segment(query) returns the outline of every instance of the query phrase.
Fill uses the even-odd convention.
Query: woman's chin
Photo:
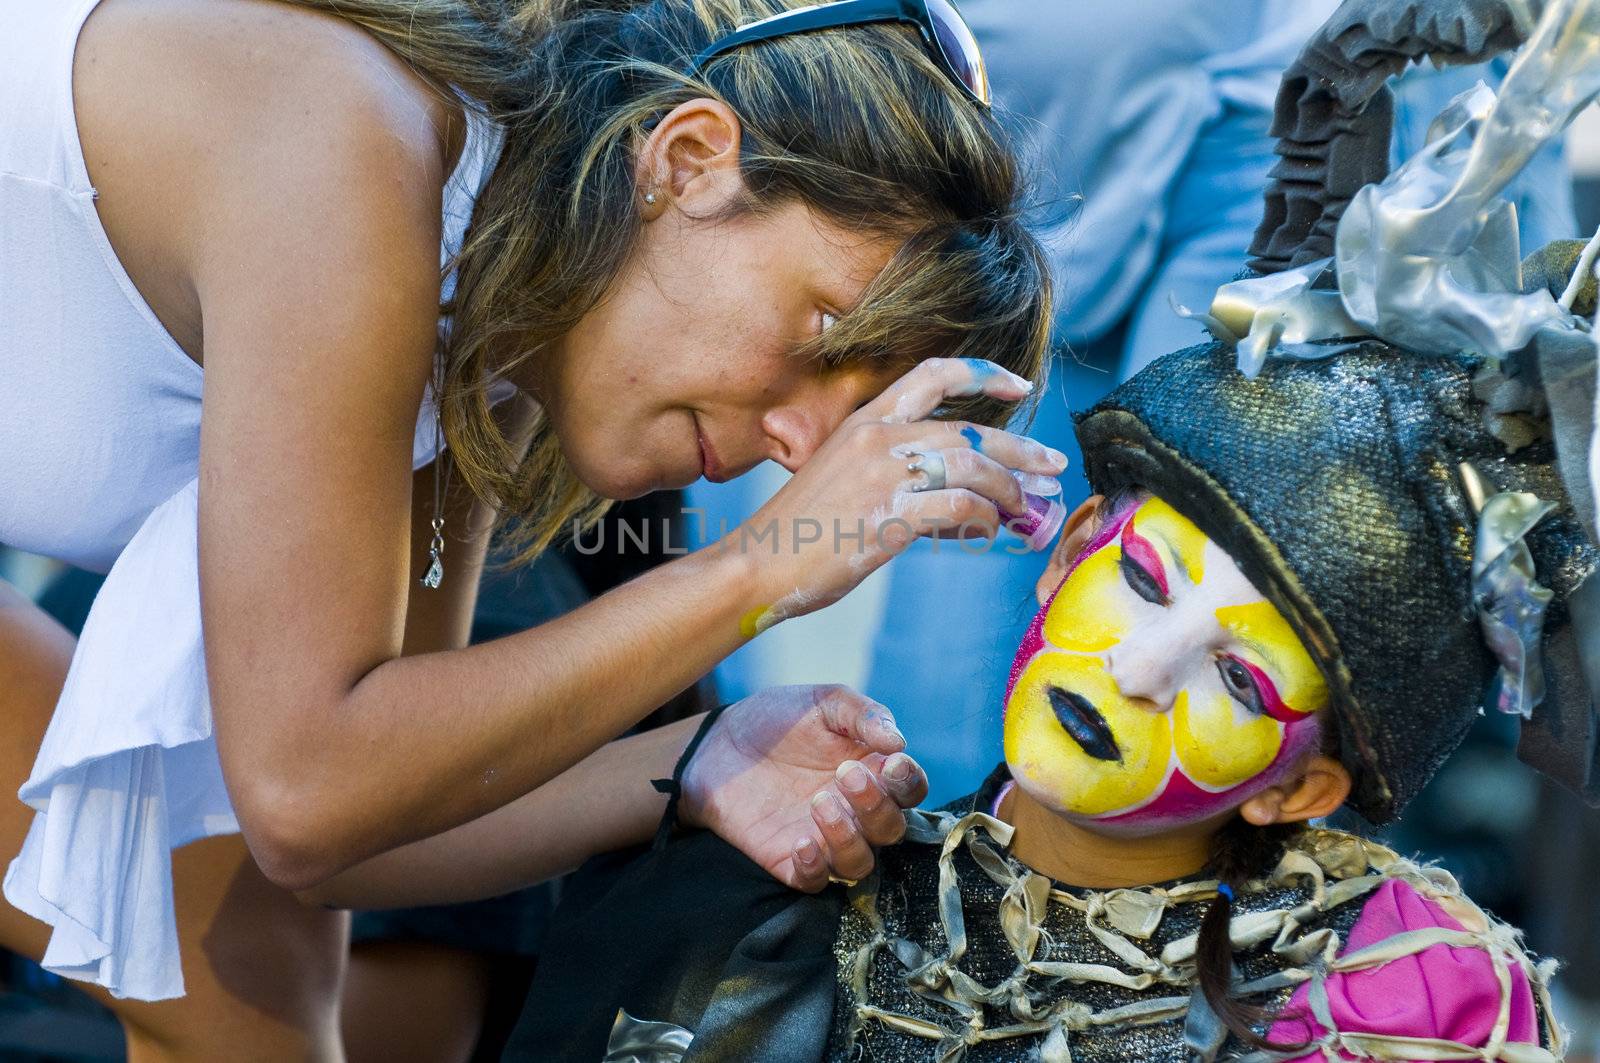
[[[630,468],[626,459],[590,461],[569,454],[568,461],[573,473],[585,488],[602,498],[614,501],[624,501],[639,497],[664,487],[654,470],[643,468]]]

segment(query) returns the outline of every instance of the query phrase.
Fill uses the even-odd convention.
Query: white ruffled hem
[[[89,612],[62,692],[29,779],[18,794],[37,813],[22,849],[5,873],[4,895],[13,906],[53,927],[43,966],[60,975],[101,985],[114,996],[153,1001],[184,995],[173,894],[170,850],[202,838],[240,830],[225,786],[213,733],[202,633],[199,584],[197,481],[192,480],[151,512],[115,561]],[[431,405],[425,407],[414,438],[413,468],[419,468],[434,458]]]
[[[43,966],[61,975],[97,983],[116,996],[155,1001],[183,995],[173,900],[170,850],[199,838],[238,831],[212,734],[200,622],[196,486],[193,480],[154,510],[115,562],[89,613],[62,693],[30,778],[18,795],[38,812],[25,842],[5,876],[4,895],[13,905],[53,927]]]

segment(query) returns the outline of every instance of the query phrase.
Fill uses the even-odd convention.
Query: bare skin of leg
[[[345,988],[342,1024],[347,1057],[353,1063],[465,1063],[471,1057],[481,1031],[490,988],[491,958],[461,949],[421,941],[373,941],[353,946]]]
[[[340,1061],[338,1003],[348,931],[346,914],[307,907],[263,877],[237,835],[202,840],[173,852],[174,887],[186,997],[157,1003],[117,1000],[93,986],[82,987],[114,1012],[125,1028],[130,1063],[226,1059],[241,1061]],[[0,580],[0,729],[0,861],[8,863],[20,849],[34,813],[12,796],[29,773],[66,674],[74,644],[71,635]],[[0,901],[0,945],[36,960],[44,954],[50,928]]]

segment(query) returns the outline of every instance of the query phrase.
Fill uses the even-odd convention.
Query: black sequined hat
[[[1356,777],[1351,806],[1375,824],[1392,819],[1461,741],[1484,702],[1499,665],[1480,632],[1471,573],[1477,519],[1457,467],[1470,461],[1497,491],[1527,491],[1558,506],[1527,535],[1540,582],[1555,593],[1544,627],[1546,698],[1524,729],[1523,757],[1580,788],[1590,780],[1595,748],[1593,713],[1568,623],[1568,598],[1596,568],[1600,556],[1571,509],[1548,442],[1511,452],[1489,430],[1471,384],[1481,362],[1473,357],[1422,355],[1374,341],[1321,361],[1270,361],[1254,380],[1238,371],[1235,352],[1218,342],[1183,350],[1156,361],[1077,420],[1090,483],[1101,493],[1132,485],[1147,488],[1182,512],[1223,548],[1294,627],[1329,683],[1341,724],[1344,761]]]

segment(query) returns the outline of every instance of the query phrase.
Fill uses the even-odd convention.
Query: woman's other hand
[[[1058,490],[1049,481],[1065,469],[1065,456],[1021,435],[964,422],[927,419],[950,399],[982,395],[1019,402],[1031,391],[1031,383],[988,360],[928,358],[846,419],[772,499],[718,545],[749,555],[763,604],[744,619],[743,632],[749,638],[777,622],[830,605],[920,535],[993,538],[1007,518],[1025,512],[1024,488],[1046,495]],[[920,455],[935,454],[943,460],[943,484],[930,483],[929,473],[912,470]]]
[[[761,691],[727,708],[710,731],[683,774],[682,814],[687,823],[708,827],[789,886],[812,893],[823,888],[831,876],[852,880],[866,875],[874,865],[873,847],[898,841],[906,830],[901,810],[916,805],[927,793],[927,780],[920,766],[903,752],[905,742],[887,709],[846,686],[784,686]]]

